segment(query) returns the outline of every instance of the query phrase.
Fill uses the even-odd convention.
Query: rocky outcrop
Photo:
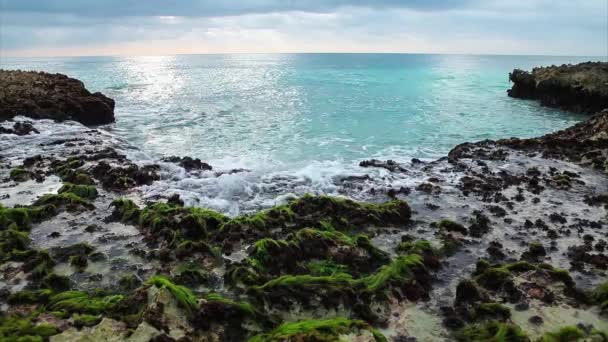
[[[498,141],[487,140],[474,143],[465,143],[458,145],[451,150],[448,155],[449,160],[454,161],[464,158],[471,158],[485,160],[499,160],[504,159],[505,152],[500,147],[535,153],[539,153],[546,158],[564,159],[602,170],[605,169],[608,158],[608,109],[592,116],[587,120],[566,129],[535,138],[523,139],[515,138],[496,140]]]
[[[568,65],[534,68],[531,73],[517,69],[510,73],[509,78],[513,84],[512,89],[508,90],[508,95],[517,98],[540,100],[541,104],[545,106],[561,108],[567,110],[586,113],[596,113],[608,107],[608,63],[598,62],[588,62],[575,65]]]
[[[18,115],[22,115],[34,118],[52,119],[57,121],[72,120],[88,125],[98,125],[111,123],[115,121],[114,112],[115,102],[99,92],[91,94],[80,81],[61,74],[53,74],[42,72],[33,72],[5,70],[0,70],[0,120],[6,120]]]

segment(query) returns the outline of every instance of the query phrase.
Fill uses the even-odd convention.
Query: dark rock
[[[174,156],[170,157],[166,157],[161,160],[165,162],[169,162],[177,164],[181,166],[188,171],[193,170],[203,170],[208,171],[212,170],[212,166],[202,161],[198,158],[194,159],[190,157],[181,157]]]
[[[608,107],[608,63],[598,62],[588,62],[575,65],[568,65],[534,68],[531,73],[517,69],[510,73],[509,78],[513,83],[513,87],[507,92],[510,97],[539,100],[543,106],[556,107],[578,112],[595,113]]]
[[[179,194],[174,194],[167,199],[167,203],[172,205],[179,206],[184,206],[184,201],[180,198]]]
[[[543,318],[539,316],[536,315],[529,318],[529,322],[535,325],[542,325],[544,322]]]
[[[406,172],[407,170],[399,165],[398,163],[392,160],[382,161],[374,159],[370,159],[372,160],[365,160],[360,162],[358,166],[365,167],[370,167],[383,168],[388,170],[391,172]]]
[[[100,93],[91,94],[80,81],[61,74],[53,74],[42,72],[35,72],[0,70],[0,115],[0,120],[6,120],[18,115],[23,115],[34,118],[43,118],[61,121],[68,120],[74,120],[87,125],[96,125],[114,122],[114,108],[115,104],[113,100]]]

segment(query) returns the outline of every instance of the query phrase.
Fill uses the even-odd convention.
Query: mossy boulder
[[[457,341],[464,342],[478,342],[482,341],[509,342],[530,342],[529,337],[517,326],[513,324],[494,321],[490,321],[482,324],[478,324],[467,326],[456,333],[454,337]]]
[[[117,199],[112,204],[114,208],[112,218],[127,223],[135,224],[141,230],[170,245],[176,245],[185,240],[198,240],[208,238],[210,234],[219,231],[222,224],[228,221],[227,217],[221,214],[211,210],[199,208],[185,207],[161,203],[152,204],[143,209],[139,209],[132,201],[123,199]]]
[[[31,172],[21,167],[18,167],[11,170],[9,176],[10,179],[16,182],[23,182],[29,180],[33,178],[33,176]]]
[[[450,232],[455,232],[459,233],[463,235],[468,235],[468,230],[461,224],[451,220],[444,219],[444,220],[439,221],[436,225],[439,229]]]
[[[94,186],[90,185],[82,185],[69,183],[65,183],[58,191],[59,194],[70,193],[84,199],[91,200],[97,198],[98,194],[97,190]]]
[[[57,208],[63,208],[69,211],[91,210],[95,208],[93,204],[89,201],[71,192],[65,192],[58,194],[48,194],[44,195],[38,199],[34,202],[34,206],[47,206],[51,205]]]

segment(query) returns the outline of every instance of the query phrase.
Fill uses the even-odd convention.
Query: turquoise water
[[[346,194],[340,180],[352,175],[371,177],[362,188],[347,192],[348,196],[366,200],[373,188],[414,186],[417,180],[410,175],[387,174],[384,169],[365,169],[358,166],[360,160],[372,158],[390,159],[406,163],[411,157],[434,158],[443,156],[456,144],[484,139],[536,136],[572,125],[585,117],[542,107],[533,101],[523,101],[507,97],[508,73],[515,68],[529,69],[535,66],[579,62],[593,58],[376,54],[256,54],[252,55],[206,55],[147,57],[103,57],[24,59],[3,59],[3,67],[41,70],[64,73],[82,80],[90,90],[102,92],[115,99],[117,123],[103,127],[125,143],[123,148],[134,161],[158,161],[159,156],[188,155],[208,161],[214,168],[213,172],[191,174],[172,164],[162,163],[162,180],[140,190],[146,198],[153,199],[177,192],[189,205],[208,207],[233,215],[273,205],[290,197],[306,193],[329,194]],[[240,167],[250,171],[230,174],[221,172]]]
[[[107,128],[152,156],[171,155],[191,155],[215,163],[245,167],[273,164],[305,164],[315,161],[341,161],[347,163],[371,157],[403,159],[411,157],[433,158],[441,156],[458,143],[489,138],[530,137],[568,126],[579,120],[581,116],[541,107],[537,103],[507,98],[506,91],[509,87],[508,72],[517,67],[527,69],[533,66],[583,61],[591,58],[571,57],[489,56],[376,54],[255,54],[251,55],[191,55],[156,57],[98,57],[3,60],[3,67],[33,69],[64,73],[82,80],[90,90],[103,92],[116,100],[117,123]]]

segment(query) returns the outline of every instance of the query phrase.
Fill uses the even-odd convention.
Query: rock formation
[[[590,113],[596,113],[608,107],[608,63],[598,62],[588,62],[575,65],[566,65],[534,68],[531,73],[517,69],[510,73],[509,78],[513,83],[512,89],[508,90],[508,95],[517,98],[540,100],[543,106],[555,107],[577,112]]]
[[[0,70],[0,121],[10,119],[18,115],[22,115],[38,119],[42,118],[60,121],[69,120],[74,120],[87,125],[98,125],[111,123],[115,121],[114,112],[115,102],[99,92],[91,94],[80,81],[61,74],[53,74],[42,72],[33,72],[5,70]]]

